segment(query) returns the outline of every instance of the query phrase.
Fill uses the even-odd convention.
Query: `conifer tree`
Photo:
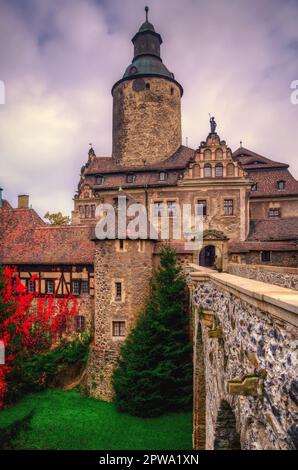
[[[114,373],[113,382],[115,393],[115,403],[118,410],[142,417],[148,417],[157,416],[167,412],[191,409],[192,397],[192,369],[191,346],[189,334],[189,319],[186,306],[185,285],[180,269],[177,265],[176,252],[169,248],[165,248],[161,254],[160,267],[153,282],[150,298],[134,329],[130,333],[121,349],[120,359]]]

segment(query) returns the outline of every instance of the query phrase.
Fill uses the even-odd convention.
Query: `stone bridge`
[[[194,345],[194,418],[193,443],[195,449],[294,449],[298,447],[298,384],[297,363],[298,291],[200,267],[196,265],[190,265],[187,274],[189,288],[193,327]]]

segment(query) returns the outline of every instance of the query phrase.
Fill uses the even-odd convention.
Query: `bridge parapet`
[[[190,291],[190,303],[193,315],[194,349],[194,447],[212,449],[230,448],[255,449],[292,449],[298,446],[298,389],[297,366],[298,332],[298,292],[278,286],[215,271],[191,264],[188,268],[187,279]]]

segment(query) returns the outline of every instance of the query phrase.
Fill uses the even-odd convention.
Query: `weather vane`
[[[146,22],[148,22],[148,17],[149,7],[147,6],[145,7],[146,17]]]

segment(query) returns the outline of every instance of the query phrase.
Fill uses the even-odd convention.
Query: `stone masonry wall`
[[[124,251],[119,251],[119,240],[104,240],[97,243],[97,248],[95,258],[95,307],[94,330],[94,343],[91,349],[87,367],[86,384],[87,390],[91,395],[104,400],[111,400],[113,395],[111,379],[116,360],[119,355],[119,351],[125,337],[134,325],[148,296],[152,271],[152,241],[144,241],[124,240]],[[113,322],[125,321],[125,336],[113,336]],[[122,301],[115,300],[115,282],[122,282]]]
[[[244,299],[207,280],[195,283],[192,293],[192,307],[200,319],[204,352],[206,399],[206,449],[213,449],[218,425],[218,412],[223,403],[230,404],[236,419],[237,431],[240,435],[241,449],[292,449],[298,445],[297,438],[298,421],[297,338],[297,329],[289,323],[275,320],[259,308],[248,303]],[[259,389],[263,391],[258,397],[234,395],[227,392],[227,381],[246,375],[257,376]],[[205,321],[203,311],[213,312],[213,325]],[[229,434],[230,417],[226,427]],[[194,394],[200,393],[195,389]],[[201,374],[200,370],[194,373]]]
[[[254,265],[250,265],[234,263],[229,263],[228,272],[235,275],[243,277],[257,280],[293,289],[298,290],[298,268],[287,268],[271,266]]]
[[[144,159],[148,163],[154,163],[165,159],[173,154],[181,144],[181,120],[180,89],[176,84],[163,78],[147,77],[122,82],[113,91],[113,159],[126,166],[144,166]]]

